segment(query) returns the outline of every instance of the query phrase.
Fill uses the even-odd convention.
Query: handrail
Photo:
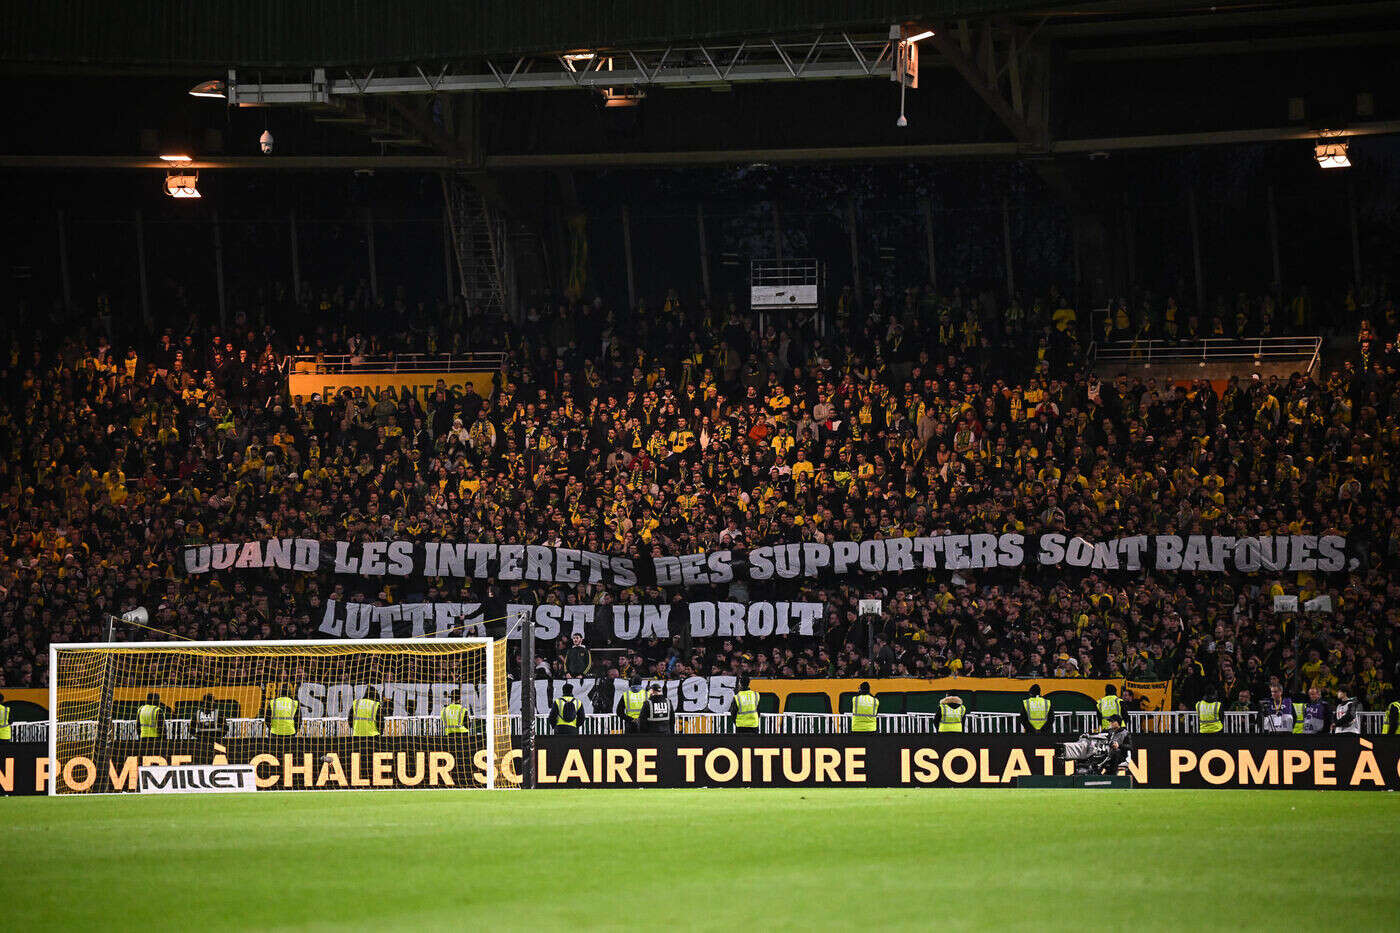
[[[424,354],[420,353],[368,356],[349,354],[306,354],[290,356],[289,371],[294,374],[373,374],[427,372],[457,373],[501,369],[506,355],[499,351],[482,351],[463,354]]]
[[[1306,361],[1305,372],[1311,373],[1320,361],[1322,338],[1318,336],[1298,336],[1294,337],[1265,337],[1244,339],[1226,338],[1206,338],[1191,340],[1121,340],[1102,343],[1092,342],[1089,353],[1092,363],[1133,363],[1149,367],[1154,363],[1195,362],[1202,366],[1211,362],[1249,361],[1257,365],[1268,362]]]
[[[826,735],[850,733],[850,713],[760,713],[761,731],[766,734]],[[1194,734],[1199,730],[1195,711],[1130,711],[1127,715],[1131,731],[1144,734]],[[735,730],[729,713],[686,712],[675,714],[677,734],[732,734]],[[937,732],[936,714],[921,712],[878,714],[879,731],[888,734],[924,734]],[[1010,734],[1020,732],[1018,713],[968,711],[964,720],[965,731],[971,734]],[[433,736],[442,734],[441,718],[434,716],[390,716],[385,719],[386,736]],[[1099,729],[1098,714],[1092,711],[1055,711],[1050,729],[1052,734],[1071,735]],[[303,718],[300,734],[305,737],[343,737],[350,732],[344,717]],[[624,719],[612,713],[593,713],[582,716],[579,731],[585,735],[615,734],[624,731]],[[1227,734],[1249,734],[1257,731],[1254,712],[1222,711],[1222,731]],[[14,742],[47,742],[49,721],[43,720],[11,723]],[[266,732],[263,719],[234,717],[227,719],[230,738],[262,738]],[[65,741],[92,741],[96,736],[95,720],[60,722]],[[1384,711],[1359,712],[1361,735],[1379,734],[1384,725]],[[122,741],[136,740],[138,731],[136,719],[113,719],[113,736]],[[166,738],[174,740],[189,739],[189,719],[166,719]],[[547,713],[536,717],[536,733],[552,733]],[[510,715],[511,732],[519,735],[523,724],[521,714]],[[472,717],[473,723],[481,723],[482,717]]]

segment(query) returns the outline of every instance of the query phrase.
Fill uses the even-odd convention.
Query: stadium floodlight
[[[912,35],[905,35],[906,27],[893,24],[890,28],[889,37],[894,46],[891,62],[891,80],[896,81],[900,84],[900,100],[899,115],[896,122],[896,127],[903,128],[909,126],[905,110],[905,92],[908,87],[918,88],[919,58],[918,42],[935,34],[933,30],[927,29]]]
[[[185,173],[180,171],[172,171],[167,173],[164,187],[166,192],[170,197],[180,199],[195,199],[203,197],[197,188],[198,172]]]
[[[637,107],[645,98],[645,91],[639,88],[624,90],[613,88],[604,88],[602,94],[605,108],[618,108]]]
[[[181,153],[163,153],[158,157],[163,161],[173,163],[188,163],[194,161],[190,155]]]
[[[561,58],[564,65],[570,72],[577,72],[576,63],[589,62],[595,59],[596,55],[593,51],[574,51],[576,52],[565,53]]]
[[[1318,142],[1315,147],[1315,158],[1320,168],[1329,169],[1347,168],[1351,165],[1348,155],[1348,143],[1342,140]]]
[[[199,83],[188,91],[189,95],[200,98],[221,99],[227,99],[227,86],[223,80],[215,79]]]

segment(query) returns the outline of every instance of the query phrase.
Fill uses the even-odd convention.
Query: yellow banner
[[[1094,701],[1103,696],[1105,686],[1112,684],[1120,694],[1130,687],[1135,695],[1143,699],[1143,709],[1147,711],[1171,710],[1170,682],[1154,683],[1130,683],[1122,680],[1079,678],[1043,678],[1039,679],[950,677],[930,679],[902,678],[872,679],[868,681],[875,696],[890,694],[915,695],[954,692],[964,694],[1009,694],[1017,698],[1025,696],[1031,684],[1039,684],[1043,694],[1054,702],[1053,694],[1080,694],[1087,703],[1083,708],[1091,708]],[[792,702],[799,695],[814,699],[825,696],[830,712],[843,712],[842,695],[856,693],[862,679],[756,679],[751,684],[760,694],[775,694],[779,702],[778,711],[822,711],[802,708]],[[989,709],[991,703],[979,703],[969,700],[974,711],[1013,711],[1018,707],[1009,702],[1001,703],[1005,710]],[[891,708],[882,711],[901,712]]]
[[[288,375],[288,391],[290,396],[308,399],[317,392],[324,398],[331,397],[347,389],[360,390],[377,400],[384,391],[392,389],[394,398],[400,398],[405,392],[426,404],[441,379],[447,389],[461,393],[467,384],[471,384],[484,399],[493,391],[492,378],[495,371],[472,372],[356,373],[308,373],[294,372]]]
[[[138,704],[144,701],[148,692],[154,689],[160,694],[162,703],[173,708],[180,704],[197,704],[205,694],[212,692],[218,701],[235,701],[239,716],[254,717],[262,715],[267,691],[257,686],[240,685],[235,686],[187,687],[169,687],[149,686],[116,688],[113,692],[113,701],[119,704]],[[49,691],[42,688],[7,688],[0,688],[5,698],[4,703],[12,708],[12,721],[30,721],[47,718],[49,702]],[[74,702],[94,702],[100,689],[94,686],[82,690],[68,689],[59,691],[60,706]]]

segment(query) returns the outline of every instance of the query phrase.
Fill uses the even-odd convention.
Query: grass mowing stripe
[[[731,789],[502,792],[417,791],[263,795],[115,797],[78,800],[11,798],[0,802],[6,830],[0,837],[0,891],[8,929],[55,929],[80,925],[205,929],[440,928],[484,924],[505,929],[631,926],[646,922],[702,929],[746,925],[777,929],[865,927],[1225,929],[1393,928],[1400,913],[1400,887],[1384,880],[1400,849],[1400,797],[1390,794],[1221,790],[1199,791]],[[1328,876],[1303,883],[1310,864]]]

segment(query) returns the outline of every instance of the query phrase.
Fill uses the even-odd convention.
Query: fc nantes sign
[[[294,372],[288,375],[288,396],[309,400],[314,393],[324,398],[332,398],[347,390],[376,400],[388,390],[395,399],[410,395],[426,405],[436,389],[440,387],[460,395],[470,383],[479,394],[486,398],[493,391],[492,372],[436,372],[382,373],[358,372],[336,373],[316,373]]]

